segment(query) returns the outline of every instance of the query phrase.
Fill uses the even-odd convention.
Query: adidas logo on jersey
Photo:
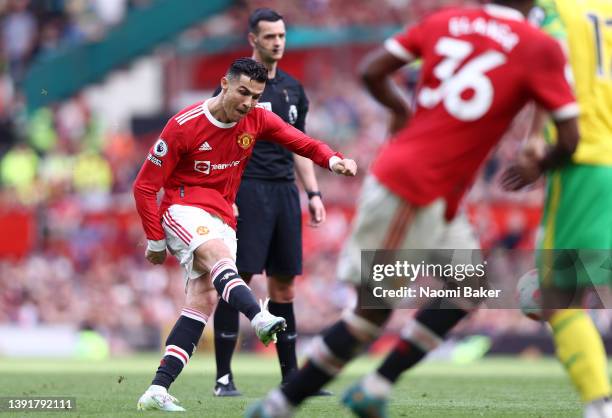
[[[199,147],[199,151],[212,151],[212,147],[209,145],[207,141],[206,141]]]

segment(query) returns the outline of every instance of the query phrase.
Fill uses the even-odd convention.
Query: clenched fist
[[[351,159],[342,159],[334,164],[332,167],[334,173],[343,175],[348,176],[355,176],[357,172],[357,165],[355,161]]]

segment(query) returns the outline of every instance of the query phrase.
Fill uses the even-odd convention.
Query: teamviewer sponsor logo
[[[223,170],[239,166],[241,161],[233,161],[229,163],[225,163],[213,164],[209,161],[203,161],[195,160],[194,163],[194,170],[204,174],[209,175],[211,171],[219,170]]]
[[[229,163],[212,164],[212,169],[215,170],[224,170],[229,168],[236,167],[240,164],[240,161],[233,161]]]

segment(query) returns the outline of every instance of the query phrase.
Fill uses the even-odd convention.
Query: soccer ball
[[[538,321],[542,320],[541,296],[541,292],[539,284],[538,269],[533,269],[522,276],[519,280],[516,287],[518,303],[522,313],[531,319]]]

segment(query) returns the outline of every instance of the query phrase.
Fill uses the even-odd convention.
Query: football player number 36
[[[434,76],[440,81],[440,85],[436,88],[425,87],[421,89],[418,99],[420,105],[427,108],[432,108],[442,103],[449,114],[462,121],[472,121],[480,118],[490,109],[494,94],[494,86],[485,73],[507,62],[506,56],[499,51],[488,51],[471,58],[461,69],[457,71],[459,67],[473,51],[473,45],[469,42],[452,38],[444,37],[437,42],[435,49],[436,53],[444,58],[433,70]]]

